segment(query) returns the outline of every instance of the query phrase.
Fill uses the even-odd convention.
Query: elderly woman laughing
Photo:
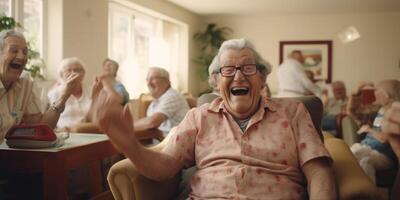
[[[28,59],[28,51],[26,41],[22,33],[14,30],[5,30],[0,33],[0,109],[0,143],[1,143],[8,129],[15,124],[26,123],[47,123],[50,127],[54,128],[56,125],[60,115],[64,109],[65,103],[71,94],[71,90],[77,82],[78,75],[73,73],[68,78],[63,87],[63,92],[59,99],[54,101],[48,110],[43,113],[40,112],[40,101],[38,97],[33,91],[33,82],[26,78],[22,78],[21,74],[24,69]]]
[[[308,193],[310,199],[336,199],[336,194],[334,178],[329,165],[331,159],[318,134],[304,105],[299,101],[287,99],[274,99],[264,98],[259,94],[271,69],[270,65],[262,59],[249,42],[243,39],[235,39],[224,42],[210,67],[213,72],[218,73],[217,83],[221,96],[210,103],[205,104],[189,111],[181,123],[170,132],[170,136],[162,152],[157,152],[144,148],[136,139],[131,117],[127,108],[121,106],[107,78],[97,83],[99,88],[104,88],[95,96],[93,107],[94,118],[104,132],[108,134],[113,144],[128,157],[140,173],[153,180],[165,180],[174,176],[180,169],[196,165],[198,169],[192,177],[190,199],[304,199]]]

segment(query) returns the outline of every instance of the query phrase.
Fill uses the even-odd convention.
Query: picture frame
[[[318,81],[322,81],[326,83],[331,83],[332,57],[332,40],[314,40],[312,41],[280,41],[279,54],[279,63],[281,64],[285,59],[289,57],[290,53],[295,50],[298,50],[302,52],[305,61],[303,65],[305,70],[309,70],[314,74],[314,79]]]

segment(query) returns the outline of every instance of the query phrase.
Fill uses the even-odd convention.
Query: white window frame
[[[47,0],[42,0],[42,15],[41,17],[42,21],[40,29],[41,40],[42,44],[40,49],[34,49],[39,52],[41,57],[45,59],[46,52],[46,48],[44,47],[48,44],[46,44],[46,36],[47,38],[46,31],[45,31],[47,26],[46,21],[47,23],[47,12],[46,10]],[[24,0],[9,0],[10,4],[10,16],[12,17],[23,26],[23,20],[24,22],[23,16],[24,10]]]
[[[175,84],[180,86],[178,88],[174,88],[181,92],[189,92],[188,82],[189,84],[189,31],[188,24],[171,17],[150,9],[139,5],[127,0],[110,0],[109,5],[112,3],[121,5],[131,9],[133,9],[145,14],[149,15],[153,17],[168,21],[178,25],[181,27],[180,33],[181,37],[180,41],[181,45],[179,49],[179,55],[183,56],[179,61],[178,67],[182,70],[181,74],[184,75],[178,81],[180,82]],[[108,55],[111,55],[111,43],[112,33],[111,29],[112,25],[112,19],[110,15],[108,15]]]

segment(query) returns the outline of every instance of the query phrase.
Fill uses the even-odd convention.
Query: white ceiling
[[[320,14],[325,13],[329,14],[348,13],[382,12],[396,12],[400,11],[400,0],[167,0],[192,12],[202,15],[209,15],[232,14],[238,15],[257,14],[285,15],[298,14]]]

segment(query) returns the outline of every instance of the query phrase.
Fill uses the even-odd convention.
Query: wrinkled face
[[[155,98],[157,98],[161,96],[169,87],[169,82],[166,78],[161,76],[161,73],[157,70],[152,69],[152,70],[149,71],[146,79],[148,88],[151,95]]]
[[[114,63],[110,61],[106,61],[103,66],[103,73],[106,74],[112,74],[110,75],[116,76],[117,71],[117,67]]]
[[[28,58],[28,51],[26,42],[23,38],[12,36],[5,38],[4,47],[0,56],[0,77],[3,83],[11,83],[18,80],[27,62]]]
[[[256,74],[248,76],[244,76],[242,72],[238,69],[235,75],[231,77],[223,77],[220,73],[219,75],[217,84],[219,88],[222,97],[224,101],[224,104],[228,111],[230,113],[236,118],[240,119],[244,119],[250,117],[258,109],[260,98],[260,91],[263,87],[263,78],[258,70]],[[222,54],[220,58],[221,67],[225,66],[234,65],[252,64],[256,63],[256,61],[253,52],[249,49],[240,49],[242,50],[228,49]]]
[[[79,82],[82,82],[85,74],[85,72],[81,65],[74,63],[75,64],[71,64],[65,67],[62,74],[62,79],[65,80],[67,79],[70,74],[74,73],[78,73],[79,75],[79,79],[78,77]]]
[[[346,89],[344,85],[342,84],[334,84],[333,86],[332,84],[332,89],[334,97],[339,100],[339,99],[344,100],[346,97]]]

